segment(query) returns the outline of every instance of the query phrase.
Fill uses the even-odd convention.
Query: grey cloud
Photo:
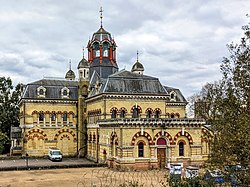
[[[180,88],[187,97],[199,90],[203,84],[219,79],[220,75],[218,68],[222,57],[227,55],[226,44],[241,37],[241,25],[247,22],[244,16],[250,4],[248,1],[218,0],[205,1],[199,0],[185,3],[181,0],[172,1],[160,0],[155,1],[149,0],[142,1],[136,0],[121,1],[106,0],[102,2],[104,11],[103,25],[105,29],[113,35],[118,46],[117,54],[119,69],[126,67],[129,71],[136,59],[136,50],[140,52],[139,59],[145,67],[145,73],[159,78],[166,85]],[[0,11],[0,65],[1,63],[0,74],[9,75],[17,82],[27,83],[46,76],[64,77],[68,69],[68,61],[72,59],[72,67],[75,72],[78,63],[82,57],[82,47],[87,45],[88,40],[92,33],[98,30],[100,26],[99,9],[101,5],[99,1],[66,0],[56,1],[44,0],[40,1],[30,0],[21,1],[9,0],[1,4]],[[14,55],[7,58],[8,54]]]

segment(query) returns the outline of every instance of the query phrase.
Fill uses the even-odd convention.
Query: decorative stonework
[[[112,132],[110,136],[110,143],[111,145],[115,143],[115,145],[118,145],[118,137],[116,133],[117,132]]]
[[[69,95],[70,91],[67,87],[63,87],[61,90],[61,98],[64,99],[69,99]]]
[[[148,140],[149,144],[150,145],[154,145],[154,141],[153,141],[151,136],[146,132],[144,130],[141,134],[141,131],[138,132],[134,135],[132,139],[131,144],[133,147],[135,145],[135,141],[138,137],[143,136]]]
[[[201,129],[202,133],[201,141],[203,142],[207,142],[211,140],[212,140],[213,136],[209,131],[208,129],[204,128]]]
[[[46,88],[42,86],[41,86],[37,88],[37,97],[40,98],[45,98],[46,90]]]
[[[25,136],[27,139],[31,139],[33,140],[36,136],[38,139],[47,140],[48,140],[47,134],[42,130],[40,129],[32,129],[30,130],[29,130]]]
[[[179,137],[184,136],[188,139],[190,145],[194,144],[193,143],[193,140],[191,135],[187,132],[186,131],[182,134],[181,130],[180,132],[179,132],[175,135],[173,144],[176,144],[176,141]]]
[[[76,136],[74,132],[72,131],[74,130],[66,129],[62,129],[60,130],[55,134],[54,139],[55,140],[57,140],[59,136],[63,133],[67,133],[72,135],[74,139],[75,142],[76,140]]]
[[[176,100],[176,95],[177,95],[175,91],[171,91],[170,94],[170,100],[171,102],[175,102]]]
[[[170,145],[174,145],[174,141],[173,141],[172,137],[168,132],[164,131],[162,135],[162,131],[161,131],[157,133],[154,137],[153,141],[156,142],[157,139],[161,137],[166,137],[169,141]]]

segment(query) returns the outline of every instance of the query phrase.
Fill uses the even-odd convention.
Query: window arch
[[[109,55],[109,43],[108,42],[104,42],[103,45],[103,57],[108,57]]]
[[[144,157],[144,143],[143,142],[139,142],[138,145],[138,157]]]
[[[179,156],[184,156],[184,142],[180,141],[182,142],[179,142]]]
[[[45,88],[42,86],[41,86],[37,88],[37,96],[40,98],[45,98],[46,88]]]
[[[156,119],[160,118],[161,110],[162,109],[156,108],[154,111],[154,118]]]
[[[152,117],[153,111],[151,108],[147,108],[146,113],[146,118],[148,119]]]
[[[61,90],[61,97],[64,98],[69,98],[69,95],[70,91],[67,87],[63,87]]]
[[[68,116],[66,112],[62,114],[64,115],[62,116],[63,120],[64,123],[68,121],[67,120]]]
[[[112,110],[111,117],[112,119],[113,117],[113,119],[117,117],[117,111],[116,110]]]
[[[97,42],[93,44],[94,54],[95,57],[100,57],[100,47],[98,42]]]
[[[127,114],[127,109],[125,107],[121,107],[119,110],[120,116],[120,118],[125,118],[126,112]]]
[[[114,108],[111,108],[110,112],[111,114],[111,118],[117,118],[117,114],[118,110],[116,107],[112,107]]]
[[[125,118],[125,112],[126,114],[125,110],[121,110],[120,113],[120,118]]]
[[[44,114],[45,113],[41,112],[39,114],[39,121],[44,121]]]
[[[137,105],[135,105],[131,108],[132,118],[139,118],[139,115],[142,111],[141,107]]]
[[[157,140],[157,145],[166,145],[167,144],[166,140],[162,137]]]
[[[132,118],[138,118],[139,116],[139,112],[138,108],[135,108],[133,109]]]
[[[176,101],[176,97],[177,95],[175,91],[171,91],[170,94],[170,101]]]
[[[175,118],[175,114],[173,113],[171,113],[170,116],[170,118]]]
[[[160,112],[159,111],[155,111],[155,116],[154,116],[157,120],[159,118],[160,114]]]
[[[53,112],[51,114],[51,120],[52,122],[56,120],[56,114],[57,113]]]

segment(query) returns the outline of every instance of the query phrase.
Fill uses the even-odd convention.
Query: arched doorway
[[[157,153],[158,167],[161,169],[165,168],[166,162],[166,151],[167,143],[165,139],[163,138],[159,138],[157,141]]]

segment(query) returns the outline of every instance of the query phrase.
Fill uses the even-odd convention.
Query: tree
[[[19,101],[22,89],[22,85],[20,84],[16,85],[15,89],[15,91],[10,78],[0,77],[0,132],[4,133],[7,137],[10,137],[10,132],[11,126],[19,126],[19,112],[18,101]],[[8,143],[9,145],[9,140],[8,142],[5,142],[5,148]]]
[[[222,82],[223,93],[221,97],[216,99],[217,111],[217,115],[214,121],[214,126],[213,128],[216,134],[212,149],[211,162],[230,165],[233,164],[239,164],[246,168],[249,174],[250,160],[250,90],[250,31],[249,24],[242,27],[244,34],[240,44],[236,44],[232,43],[227,46],[231,55],[227,58],[224,58],[221,66],[221,70],[223,75]],[[242,174],[239,178],[245,185],[249,185],[249,181],[250,175]]]
[[[202,88],[200,92],[195,94],[188,98],[190,110],[192,111],[192,116],[194,116],[196,118],[201,118],[206,119],[208,124],[210,124],[212,120],[214,120],[215,119],[216,111],[215,101],[217,97],[220,97],[222,93],[221,92],[222,88],[221,87],[221,81],[216,81],[213,83],[206,83]]]
[[[222,80],[216,84],[207,84],[204,91],[200,93],[200,101],[206,104],[211,115],[207,118],[209,121],[214,132],[214,139],[212,143],[210,163],[218,167],[222,167],[226,165],[233,165],[238,164],[245,168],[238,171],[237,178],[243,186],[248,186],[250,183],[250,127],[250,27],[249,29],[250,23],[247,25],[242,27],[244,34],[239,44],[232,43],[227,45],[230,55],[229,57],[224,57],[221,66]],[[204,115],[206,115],[205,111]]]
[[[10,142],[9,141],[9,139],[6,134],[2,133],[1,131],[0,134],[0,154],[2,154],[5,148],[6,143]]]

